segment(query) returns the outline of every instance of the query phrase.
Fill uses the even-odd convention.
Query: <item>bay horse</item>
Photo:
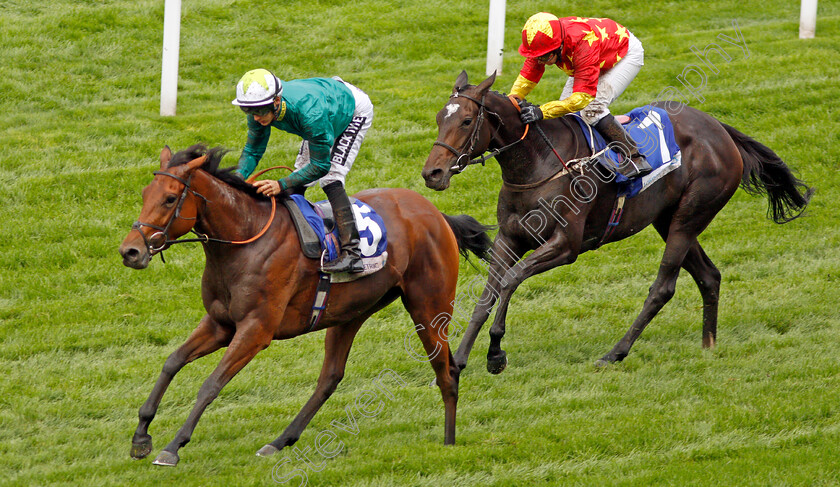
[[[455,367],[446,337],[449,320],[441,317],[451,317],[458,274],[459,252],[485,255],[491,244],[485,228],[469,215],[445,216],[420,194],[406,189],[372,189],[354,195],[374,208],[386,223],[388,261],[383,269],[349,283],[333,283],[325,314],[312,330],[309,325],[319,277],[319,262],[304,256],[288,209],[257,193],[256,188],[218,165],[225,151],[198,144],[173,155],[167,146],[160,154],[160,169],[143,192],[143,206],[138,219],[118,249],[126,266],[137,269],[147,268],[151,258],[192,229],[202,242],[206,260],[200,292],[206,313],[185,343],[169,356],[151,393],[139,411],[139,422],[132,440],[131,457],[144,458],[152,451],[152,439],[147,430],[173,377],[187,363],[227,346],[221,361],[199,389],[196,402],[184,425],[153,463],[174,466],[179,462],[178,450],[188,442],[201,415],[227,382],[273,340],[289,338],[326,328],[324,363],[313,395],[281,435],[257,453],[265,457],[295,443],[306,426],[342,380],[351,345],[359,328],[371,315],[399,297],[416,325],[417,331],[433,367],[445,407],[445,444],[454,444],[459,369]]]
[[[644,328],[672,297],[680,268],[684,268],[695,280],[703,300],[702,347],[709,348],[715,345],[721,275],[696,239],[728,201],[740,184],[750,194],[766,194],[769,199],[768,215],[777,223],[788,222],[802,214],[814,190],[798,179],[773,150],[703,112],[675,102],[654,102],[669,113],[682,154],[682,164],[634,198],[627,200],[622,213],[617,211],[617,186],[611,173],[595,163],[581,127],[570,115],[525,126],[519,119],[519,105],[512,99],[491,90],[495,73],[476,86],[469,85],[466,72],[460,73],[447,104],[436,116],[439,134],[421,172],[429,189],[446,190],[452,176],[471,164],[495,157],[500,165],[503,184],[498,197],[497,216],[499,230],[494,243],[487,282],[454,358],[459,368],[464,368],[478,332],[498,300],[498,306],[490,332],[487,367],[491,373],[500,373],[507,365],[506,353],[501,348],[509,302],[516,288],[527,278],[561,265],[571,264],[582,253],[631,236],[652,224],[666,244],[657,276],[639,314],[624,337],[595,364],[600,366],[623,360]],[[543,218],[537,228],[528,221],[529,215]],[[616,227],[614,215],[620,215],[620,222]]]

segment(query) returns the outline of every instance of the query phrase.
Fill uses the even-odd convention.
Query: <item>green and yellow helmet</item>
[[[232,104],[242,107],[253,107],[267,105],[273,103],[275,97],[280,96],[282,92],[282,84],[280,80],[269,71],[265,69],[255,69],[244,74],[236,86],[236,99],[232,100]]]

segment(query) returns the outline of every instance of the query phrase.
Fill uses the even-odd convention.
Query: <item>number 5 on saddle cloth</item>
[[[360,248],[364,270],[358,273],[329,274],[321,271],[318,282],[307,332],[315,328],[323,316],[327,307],[331,283],[349,282],[376,272],[382,269],[387,261],[387,234],[383,219],[368,205],[356,198],[350,198],[353,211],[360,238]],[[321,265],[325,262],[336,258],[340,250],[339,240],[332,216],[332,210],[327,201],[312,204],[301,195],[293,194],[290,198],[282,200],[290,212],[299,237],[301,247],[305,256],[315,259],[320,259]]]
[[[321,259],[322,264],[336,258],[340,251],[338,235],[334,225],[331,209],[327,201],[312,204],[301,195],[293,194],[290,199],[284,201],[291,214],[300,239],[301,246],[306,257]],[[330,282],[347,282],[373,273],[383,268],[387,258],[387,234],[383,220],[370,206],[358,199],[350,198],[353,211],[360,238],[360,249],[365,270],[355,274],[333,274]]]

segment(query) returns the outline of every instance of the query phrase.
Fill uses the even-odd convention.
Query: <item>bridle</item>
[[[469,149],[465,151],[456,149],[452,146],[443,142],[436,140],[432,145],[444,147],[456,156],[456,160],[450,171],[456,174],[461,172],[469,165],[480,163],[483,165],[486,161],[511,148],[523,140],[528,132],[528,125],[526,125],[525,131],[521,138],[512,143],[489,152],[488,154],[471,159],[462,164],[461,160],[465,157],[469,158],[474,150],[479,137],[482,124],[486,118],[486,113],[490,113],[498,118],[501,124],[501,117],[496,113],[487,109],[484,101],[486,93],[482,96],[481,100],[455,91],[449,98],[465,98],[474,102],[479,106],[479,111],[474,123],[474,128],[468,139],[466,140],[461,149],[466,148],[469,144]],[[510,100],[516,105],[515,99]]]
[[[153,174],[170,177],[185,185],[173,214],[164,227],[136,220],[132,225],[132,230],[136,230],[140,233],[151,256],[161,252],[170,245],[191,242],[212,242],[239,245],[251,243],[264,235],[271,224],[276,213],[276,198],[271,198],[272,207],[271,214],[267,223],[259,233],[250,239],[239,241],[235,241],[213,238],[199,232],[193,227],[190,231],[195,234],[198,238],[170,239],[169,230],[176,219],[191,220],[197,220],[198,210],[195,217],[185,217],[180,214],[189,192],[200,198],[206,203],[208,202],[207,198],[194,190],[190,186],[193,174],[186,180],[174,174],[164,171],[154,171]],[[144,226],[158,231],[147,237],[142,230]],[[156,247],[153,242],[159,234],[163,237],[163,243]]]
[[[487,109],[484,103],[485,93],[481,100],[455,91],[449,99],[462,97],[468,99],[479,105],[479,113],[476,119],[475,127],[470,137],[464,144],[462,148],[469,144],[469,150],[465,152],[460,151],[449,145],[436,140],[433,145],[439,145],[451,151],[457,158],[454,165],[449,169],[454,175],[463,171],[467,166],[478,163],[484,165],[485,161],[511,148],[525,139],[531,124],[526,124],[524,133],[521,137],[512,143],[491,151],[485,155],[468,160],[465,164],[461,164],[461,159],[465,156],[469,157],[473,151],[478,138],[481,124],[485,118],[485,112],[489,112],[498,118],[501,124],[501,118],[498,114]],[[573,168],[583,162],[587,162],[595,156],[577,158],[575,153],[575,158],[569,161],[564,161],[553,146],[548,138],[539,125],[535,124],[536,128],[543,140],[560,162],[562,167],[556,172],[550,176],[534,183],[524,184],[515,184],[504,182],[507,187],[514,191],[523,191],[535,188],[571,172]],[[517,109],[522,111],[515,97],[507,95],[511,102]],[[576,146],[577,144],[577,134],[572,130]]]
[[[206,204],[207,200],[203,195],[191,189],[190,185],[192,178],[192,174],[186,180],[174,174],[164,171],[156,171],[152,174],[167,176],[172,178],[184,185],[178,202],[172,215],[169,219],[165,226],[160,226],[149,223],[142,222],[138,220],[132,224],[132,230],[137,230],[141,235],[147,248],[152,256],[161,251],[169,245],[180,242],[169,238],[169,231],[172,225],[177,219],[192,220],[196,220],[198,216],[189,218],[181,216],[181,210],[186,200],[188,193],[192,193],[203,200]],[[145,226],[158,231],[148,237],[141,229]],[[153,242],[159,236],[163,236],[163,242],[159,247],[155,247]]]

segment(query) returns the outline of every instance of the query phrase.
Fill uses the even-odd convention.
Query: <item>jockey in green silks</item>
[[[323,266],[324,273],[361,272],[363,268],[359,246],[359,236],[352,208],[344,187],[344,182],[373,118],[373,107],[368,96],[358,88],[338,78],[316,78],[282,81],[266,69],[257,69],[245,73],[236,86],[236,99],[231,102],[240,107],[247,116],[248,133],[246,145],[241,154],[237,171],[246,178],[254,171],[265,151],[273,127],[303,138],[293,173],[279,180],[261,180],[254,183],[259,192],[268,196],[303,192],[318,181],[326,194],[334,213],[341,243],[341,253],[337,258]]]

